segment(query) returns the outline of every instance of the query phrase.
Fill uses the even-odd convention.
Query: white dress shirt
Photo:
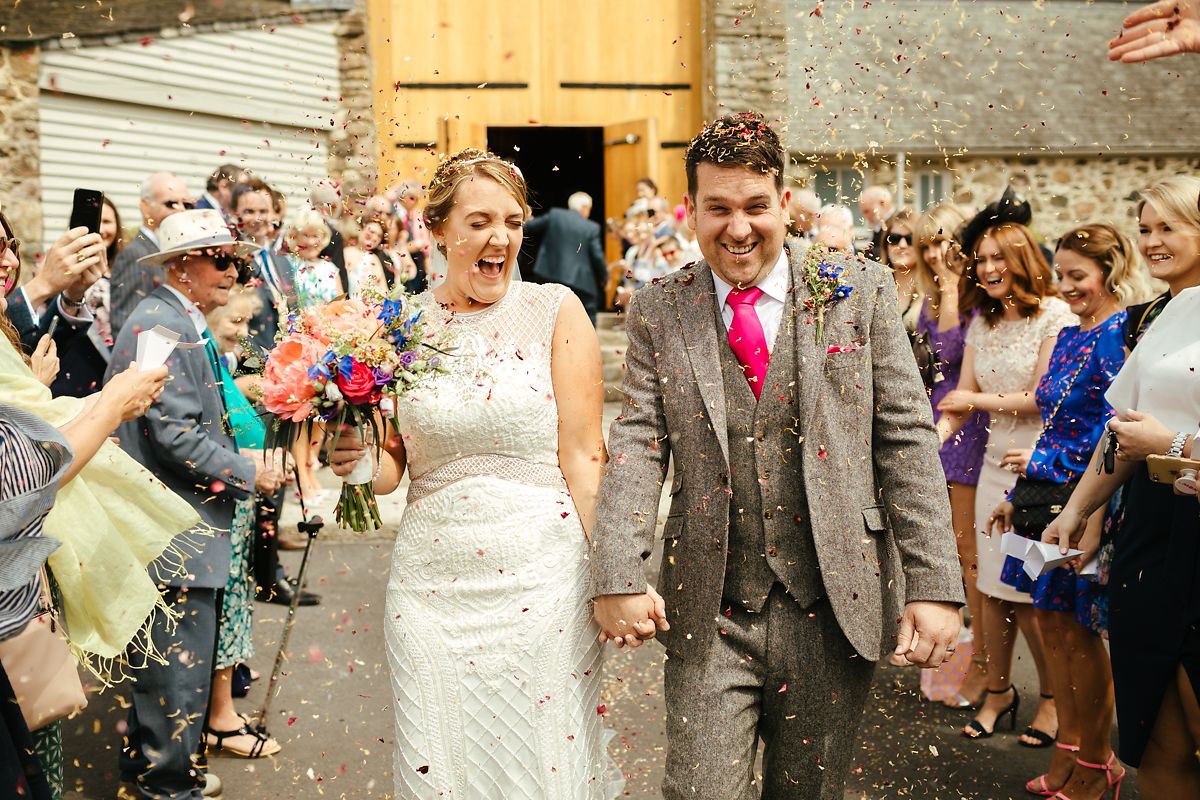
[[[204,314],[192,300],[172,286],[165,284],[163,285],[176,296],[181,302],[185,312],[194,326],[196,331],[197,335],[204,339],[208,329],[207,323]]]
[[[782,248],[778,260],[767,275],[757,286],[764,293],[755,301],[754,308],[763,329],[764,336],[769,352],[773,350],[774,343],[781,325],[783,313],[786,303],[789,284],[789,266],[787,250]],[[722,279],[714,269],[713,274],[717,301],[721,309],[722,319],[727,332],[734,318],[733,308],[727,302],[728,296],[734,287]]]
[[[151,230],[143,224],[139,229],[140,234],[147,238],[150,241],[157,247],[161,247],[156,232]]]

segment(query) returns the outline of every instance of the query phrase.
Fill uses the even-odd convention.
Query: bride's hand
[[[367,452],[366,447],[357,429],[345,425],[338,435],[335,449],[329,453],[329,464],[332,472],[339,477],[344,477],[350,473],[361,459],[365,457]]]
[[[659,631],[665,631],[671,629],[666,616],[665,602],[652,585],[647,584],[646,594],[651,600],[653,604],[653,610],[649,618],[633,624],[634,631],[640,639],[646,640],[653,637]]]

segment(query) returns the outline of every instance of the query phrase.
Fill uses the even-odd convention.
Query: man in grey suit
[[[151,565],[151,574],[163,587],[164,599],[182,614],[173,630],[164,615],[157,615],[151,636],[164,663],[150,662],[136,672],[125,743],[120,762],[123,798],[200,798],[206,780],[194,763],[208,706],[217,630],[217,593],[226,586],[230,567],[230,530],[237,500],[278,488],[281,477],[273,468],[240,454],[227,424],[220,378],[223,369],[203,316],[208,310],[225,304],[237,276],[237,259],[256,251],[256,245],[235,241],[219,211],[189,210],[169,217],[159,229],[161,250],[143,261],[165,265],[165,281],[137,305],[114,344],[108,377],[128,367],[135,357],[139,332],[160,325],[179,334],[184,345],[208,341],[204,345],[175,350],[167,363],[172,381],[143,417],[124,423],[117,431],[122,448],[196,509],[207,529],[184,535],[179,547],[189,555],[182,566],[160,561]]]
[[[543,280],[567,286],[579,297],[594,324],[602,299],[607,277],[607,267],[602,246],[600,225],[589,219],[592,208],[592,198],[584,192],[576,192],[568,198],[568,209],[554,208],[540,217],[528,221],[525,225],[525,232],[542,237],[533,272]]]
[[[183,180],[170,173],[160,172],[149,176],[142,184],[139,206],[143,221],[136,237],[117,256],[111,268],[110,299],[110,319],[112,334],[115,340],[129,315],[143,298],[163,283],[163,269],[159,264],[141,263],[141,259],[159,250],[157,231],[163,220],[175,213],[193,207]]]
[[[668,657],[665,668],[668,752],[663,792],[665,799],[840,798],[876,659],[890,649],[918,665],[935,667],[956,644],[963,593],[931,411],[899,318],[894,286],[882,266],[809,248],[812,259],[784,248],[788,194],[783,189],[784,152],[774,132],[758,113],[717,119],[691,142],[687,155],[689,225],[696,231],[704,259],[636,292],[629,307],[624,409],[610,431],[610,462],[600,491],[592,559],[600,637],[635,646],[658,626]],[[669,626],[647,592],[642,562],[652,551],[660,492],[671,456],[675,462],[659,587]],[[758,740],[766,743],[761,787],[753,777]],[[808,285],[825,268],[831,299]]]

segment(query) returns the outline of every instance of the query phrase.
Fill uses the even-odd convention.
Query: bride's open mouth
[[[476,266],[480,273],[485,277],[494,279],[500,277],[503,271],[506,259],[502,256],[496,256],[482,258],[476,262]]]

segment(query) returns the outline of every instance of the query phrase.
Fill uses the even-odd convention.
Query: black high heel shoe
[[[1022,735],[1029,738],[1037,740],[1035,744],[1023,740],[1017,742],[1022,746],[1030,748],[1045,748],[1049,747],[1055,743],[1057,739],[1057,733],[1053,735],[1035,728],[1031,725],[1024,730]],[[1046,700],[1054,700],[1054,695],[1050,694],[1040,693],[1040,698]]]
[[[988,730],[979,722],[978,718],[971,720],[961,734],[971,739],[983,739],[991,737],[1005,715],[1010,715],[1010,730],[1015,730],[1020,697],[1015,685],[1011,684],[1005,690],[987,690],[987,694],[1004,694],[1011,690],[1013,694],[1013,699],[1009,706],[999,712],[992,730]]]

